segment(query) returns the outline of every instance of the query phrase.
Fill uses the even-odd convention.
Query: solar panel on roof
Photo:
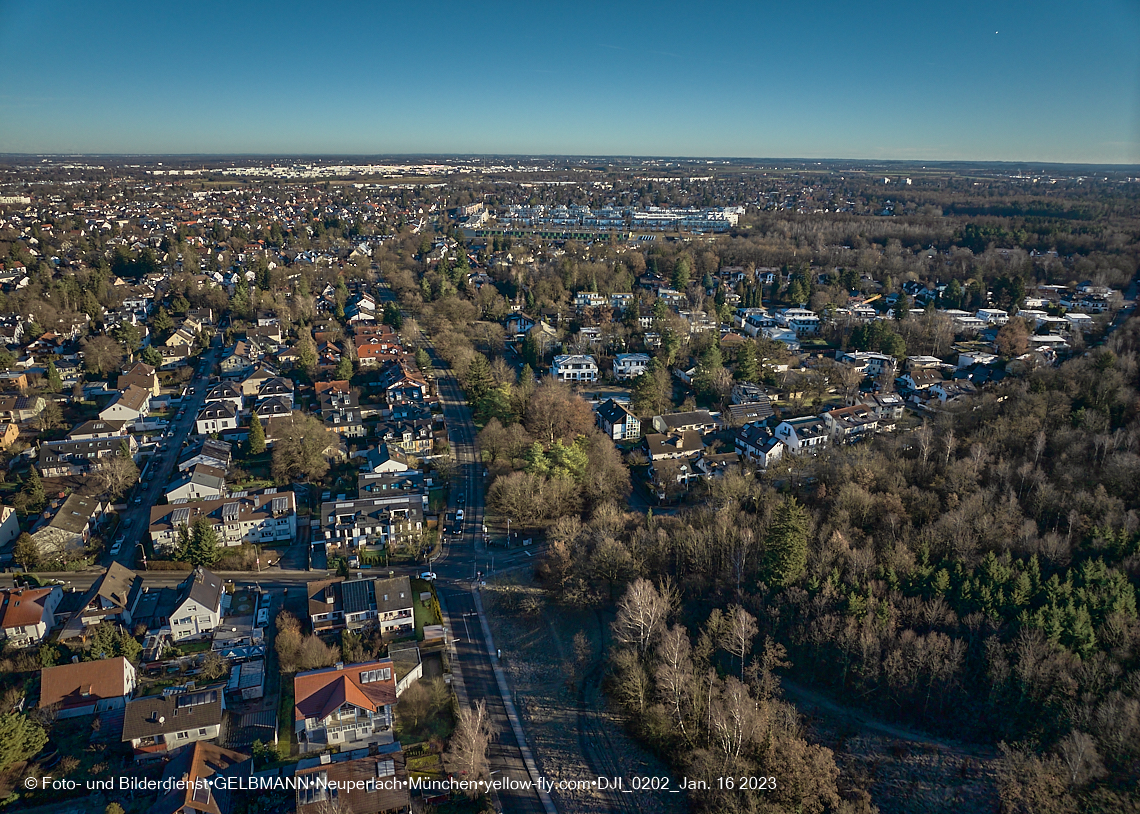
[[[288,508],[288,499],[284,497],[276,497],[272,499],[272,512],[276,514],[285,512]]]
[[[222,509],[222,516],[224,520],[236,520],[239,513],[239,505],[237,502],[225,503]]]
[[[356,581],[349,581],[342,584],[342,601],[345,613],[354,613],[369,610],[372,604],[371,591],[373,583],[369,580],[358,580]]]
[[[190,512],[190,508],[180,508],[173,511],[171,517],[173,525],[180,525],[189,521]]]
[[[176,706],[180,708],[186,708],[206,704],[214,703],[217,699],[217,690],[210,690],[180,695],[177,700]]]

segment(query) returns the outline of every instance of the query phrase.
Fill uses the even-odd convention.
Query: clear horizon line
[[[639,155],[618,153],[608,154],[541,153],[409,152],[384,153],[320,152],[285,152],[269,153],[235,152],[186,153],[170,152],[0,152],[0,160],[15,158],[136,158],[155,159],[166,158],[219,159],[252,158],[260,159],[291,158],[331,159],[346,158],[421,158],[476,159],[499,158],[600,160],[604,159],[635,160],[758,162],[782,161],[804,163],[827,163],[844,161],[868,164],[885,163],[913,165],[926,163],[945,164],[1023,164],[1028,165],[1125,168],[1140,168],[1140,163],[1124,163],[1077,161],[1054,161],[1030,159],[959,159],[927,158],[923,159],[889,158],[759,156]]]

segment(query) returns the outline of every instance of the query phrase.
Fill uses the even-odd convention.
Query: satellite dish
[[[159,718],[159,722],[160,724],[164,724],[165,722],[165,717],[163,716]]]

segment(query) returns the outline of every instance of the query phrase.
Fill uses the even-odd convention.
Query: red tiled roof
[[[2,616],[0,626],[5,629],[39,624],[43,619],[47,598],[52,593],[52,588],[5,590],[3,594],[3,605],[0,609]]]
[[[126,659],[120,656],[110,659],[65,664],[43,669],[41,673],[41,692],[40,709],[60,702],[65,709],[90,705],[101,699],[120,697],[127,693],[126,680]]]
[[[363,709],[375,712],[384,706],[394,704],[396,700],[396,693],[393,663],[388,659],[377,661],[303,673],[295,676],[295,719],[302,720],[308,718],[323,719],[347,702]],[[388,682],[360,683],[360,674],[365,671],[386,668],[392,668],[392,676]]]

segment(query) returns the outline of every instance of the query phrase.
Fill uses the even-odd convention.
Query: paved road
[[[465,511],[460,535],[451,535],[432,567],[439,578],[437,585],[448,613],[452,636],[457,637],[456,655],[468,701],[484,699],[498,737],[489,751],[489,760],[495,778],[507,778],[527,782],[532,780],[505,706],[471,591],[476,586],[478,572],[489,573],[493,556],[497,570],[531,564],[534,552],[522,549],[489,552],[483,542],[484,504],[484,467],[477,453],[475,424],[461,389],[447,365],[420,334],[436,368],[437,388],[448,431],[455,468],[449,509]],[[549,810],[534,789],[500,791],[498,797],[504,812],[533,812],[540,814]],[[377,299],[391,301],[391,291],[382,288]]]
[[[107,559],[116,560],[128,567],[133,567],[150,523],[150,509],[163,498],[164,490],[177,463],[183,442],[193,432],[196,417],[207,395],[209,375],[219,360],[222,350],[221,335],[217,334],[203,357],[195,362],[198,367],[189,385],[193,389],[177,407],[183,417],[172,419],[168,428],[173,435],[161,443],[158,454],[152,456],[143,480],[127,498],[127,507],[122,514],[122,522],[126,527],[126,538],[118,554]]]

